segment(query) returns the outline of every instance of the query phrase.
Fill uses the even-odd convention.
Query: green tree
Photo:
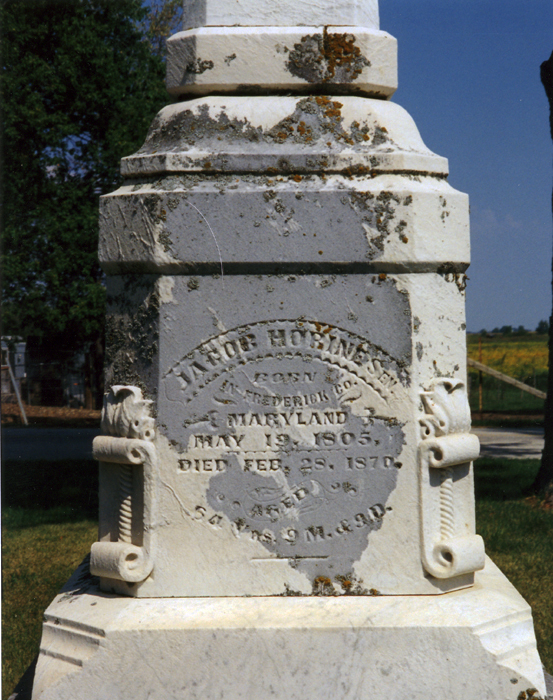
[[[160,56],[165,56],[166,50],[166,41],[169,36],[182,29],[183,15],[183,0],[150,0],[148,4],[149,8],[149,12],[142,24],[143,30],[151,45],[154,53]]]
[[[544,495],[546,503],[553,507],[553,310],[549,324],[549,361],[548,382],[544,421],[545,425],[545,441],[540,468],[533,486],[536,492]],[[553,51],[550,58],[541,64],[540,71],[541,79],[549,102],[550,112],[550,132],[553,140]],[[553,192],[552,194],[552,212],[553,210]],[[552,278],[552,290],[553,288],[553,276]]]
[[[544,320],[541,320],[538,324],[536,328],[536,332],[539,334],[545,334],[549,333],[549,325],[548,321]]]
[[[143,28],[148,13],[139,0],[40,0],[33,2],[5,0],[0,9],[2,35],[3,187],[3,244],[4,334],[32,337],[53,355],[88,349],[89,384],[100,375],[105,296],[97,255],[99,195],[114,189],[120,181],[119,159],[140,147],[155,112],[168,102],[163,81],[163,58],[155,54]],[[97,381],[96,394],[102,391]]]

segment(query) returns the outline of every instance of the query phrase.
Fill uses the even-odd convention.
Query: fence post
[[[28,421],[26,415],[22,401],[20,396],[18,384],[17,383],[10,362],[8,352],[6,358],[6,359],[11,382],[12,382],[16,396],[24,425],[28,425]]]
[[[483,416],[482,417],[483,409],[483,374],[481,370],[479,372],[479,420],[482,420]],[[482,363],[482,339],[479,335],[479,362]]]

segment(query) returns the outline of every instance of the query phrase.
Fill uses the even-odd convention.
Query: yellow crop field
[[[548,335],[529,334],[525,335],[500,335],[489,336],[467,335],[467,348],[469,357],[543,392],[547,391],[548,357]],[[542,412],[545,400],[532,395],[486,374],[480,375],[478,371],[469,367],[469,399],[472,410],[495,411],[520,414],[526,412]],[[479,346],[481,340],[481,352]]]
[[[479,335],[467,335],[467,349],[469,357],[503,373],[522,381],[531,377],[546,374],[548,370],[548,339],[546,335],[533,334],[521,336],[507,336],[497,335],[493,337],[482,337],[481,342],[482,346],[480,357],[479,344]]]

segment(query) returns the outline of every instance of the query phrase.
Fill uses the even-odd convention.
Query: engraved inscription
[[[202,520],[217,517],[216,525],[229,527],[236,537],[260,541],[268,551],[268,558],[284,559],[314,580],[323,575],[331,578],[351,572],[367,546],[371,532],[380,529],[385,518],[394,516],[387,502],[396,484],[404,438],[401,422],[391,415],[390,403],[408,380],[405,371],[367,340],[327,325],[299,320],[261,323],[227,332],[212,339],[178,362],[166,376],[168,396],[188,408],[183,416],[182,437],[178,466],[185,490],[189,479],[207,478],[207,507],[198,506]]]
[[[300,320],[283,320],[253,324],[229,331],[211,339],[180,360],[167,374],[169,398],[187,403],[203,388],[222,374],[238,367],[271,358],[275,359],[301,357],[307,362],[316,355],[333,367],[346,369],[384,398],[393,395],[393,386],[407,381],[406,372],[389,356],[374,346],[366,339],[331,325]],[[267,369],[256,369],[259,378],[251,377],[261,387],[268,379],[278,384],[301,383],[306,390],[304,398],[310,397],[309,385],[314,382],[316,370],[303,366],[284,369],[275,366]],[[265,396],[253,390],[260,397]]]

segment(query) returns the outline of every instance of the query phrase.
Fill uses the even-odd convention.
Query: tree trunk
[[[104,334],[102,332],[91,345],[85,356],[84,378],[85,382],[85,408],[90,409],[102,409],[104,388],[103,375],[104,343]]]
[[[96,339],[94,345],[94,363],[95,391],[94,395],[95,401],[95,408],[101,409],[103,405],[104,385],[104,347],[105,341],[104,330],[100,334]]]
[[[552,311],[549,328],[549,363],[547,396],[545,406],[545,441],[540,468],[533,486],[534,491],[544,496],[547,504],[553,507],[553,311]],[[551,136],[553,140],[553,52],[549,59],[541,64],[540,74],[550,106],[550,124]],[[552,213],[553,211],[553,191],[552,193]]]

